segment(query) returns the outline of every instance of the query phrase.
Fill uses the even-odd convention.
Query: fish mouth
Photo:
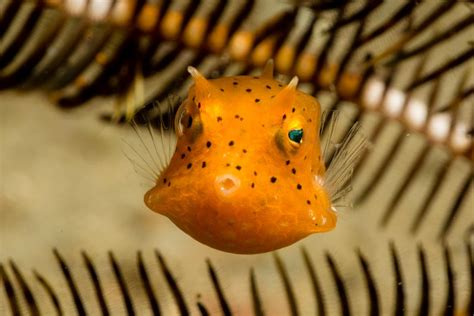
[[[153,187],[145,193],[144,198],[144,202],[147,207],[152,210],[156,209],[153,207],[160,202],[159,201],[157,194],[154,194],[155,188]]]

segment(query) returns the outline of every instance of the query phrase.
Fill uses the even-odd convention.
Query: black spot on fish
[[[305,202],[309,205],[311,205],[311,201],[309,200],[308,200]]]
[[[300,190],[302,189],[302,185],[301,184],[297,184],[297,189]]]
[[[234,144],[234,141],[231,140],[228,145],[231,146],[235,145]]]
[[[184,153],[181,154],[181,159],[184,159],[186,156],[186,154]]]
[[[277,181],[277,178],[273,176],[270,178],[270,180],[273,184],[274,183]]]
[[[221,122],[222,121],[222,117],[218,116],[217,118],[217,122]]]
[[[255,103],[259,103],[260,101],[261,100],[257,98],[256,100],[255,98]]]
[[[271,86],[270,85],[266,85],[266,88],[270,90],[271,90]]]
[[[251,188],[254,188],[255,187],[255,183],[251,183]]]
[[[249,93],[253,90],[249,88],[248,87],[245,91]]]
[[[206,146],[208,148],[210,148],[212,144],[210,141],[207,141]]]
[[[289,165],[290,164],[290,160],[287,160],[286,163],[286,165]]]
[[[296,174],[296,169],[295,168],[291,168],[293,169],[291,170],[293,174]]]
[[[192,163],[188,163],[187,168],[187,169],[191,169],[192,165]]]
[[[201,167],[204,168],[206,167],[206,163],[207,162],[203,161]]]
[[[236,168],[237,170],[241,170],[243,168],[241,166],[237,165]]]

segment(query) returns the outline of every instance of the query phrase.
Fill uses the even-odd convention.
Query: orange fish
[[[231,253],[252,254],[270,251],[287,246],[311,234],[331,230],[336,226],[337,216],[330,195],[340,192],[340,188],[332,189],[327,185],[319,135],[321,111],[320,105],[315,98],[297,90],[298,78],[294,77],[288,85],[284,86],[273,79],[273,63],[269,62],[260,77],[238,76],[207,80],[193,67],[187,68],[195,81],[176,115],[175,124],[177,139],[176,149],[167,166],[159,176],[154,187],[146,193],[144,200],[149,209],[168,217],[182,230],[200,242],[217,249]]]

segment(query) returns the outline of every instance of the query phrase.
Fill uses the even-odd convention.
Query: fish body
[[[207,80],[193,68],[189,68],[195,82],[177,113],[175,125],[178,138],[175,153],[153,188],[145,194],[145,203],[150,209],[168,217],[182,230],[202,243],[227,252],[249,254],[266,252],[287,246],[313,233],[328,231],[336,226],[336,213],[332,207],[330,197],[324,186],[325,167],[322,160],[319,134],[321,111],[318,100],[296,89],[296,77],[286,87],[274,79],[269,65],[261,77],[239,76]]]

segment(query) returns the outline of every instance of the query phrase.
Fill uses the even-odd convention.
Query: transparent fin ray
[[[360,123],[356,122],[339,142],[335,140],[335,135],[340,117],[339,111],[333,111],[329,113],[323,113],[321,123],[320,133],[327,129],[327,135],[323,138],[321,134],[322,144],[322,155],[324,159],[326,167],[324,186],[330,196],[333,205],[343,205],[341,203],[349,192],[352,190],[351,180],[354,168],[358,162],[362,154],[367,148],[369,143],[366,137],[362,134]]]
[[[160,176],[168,166],[174,153],[176,146],[176,138],[171,128],[172,126],[170,111],[172,110],[170,100],[166,100],[167,104],[157,104],[155,108],[158,115],[159,125],[155,130],[153,127],[152,118],[148,116],[144,118],[145,122],[145,126],[141,126],[132,119],[130,124],[138,140],[134,142],[123,140],[126,145],[127,150],[123,150],[126,157],[131,162],[135,172],[145,179],[156,183]]]

